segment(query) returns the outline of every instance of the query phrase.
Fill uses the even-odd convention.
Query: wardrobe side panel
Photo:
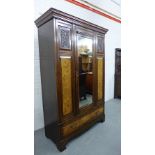
[[[55,21],[51,20],[50,21],[41,26],[38,30],[39,40],[40,61],[41,78],[42,88],[43,107],[44,112],[44,116],[45,126],[50,125],[58,120],[58,108],[56,83],[56,70],[55,65],[56,67],[55,60],[55,51],[54,32],[54,22]]]

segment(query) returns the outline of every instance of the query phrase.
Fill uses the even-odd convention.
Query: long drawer
[[[70,134],[79,129],[79,128],[93,119],[94,119],[98,116],[102,114],[100,113],[103,113],[103,107],[101,107],[92,112],[78,119],[71,123],[66,125],[67,126],[62,127],[62,130],[63,136],[66,136]]]

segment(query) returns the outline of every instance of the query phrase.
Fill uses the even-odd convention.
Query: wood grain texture
[[[61,57],[61,62],[62,78],[62,92],[63,108],[63,115],[64,115],[68,114],[72,112],[72,93],[71,78],[71,57],[67,57],[63,56],[65,57]]]
[[[89,122],[90,121],[103,113],[103,107],[101,107],[97,109],[91,113],[88,114],[83,117],[82,117],[79,119],[78,119],[75,121],[69,124],[62,128],[63,135],[66,136],[72,133],[83,125]]]
[[[103,97],[103,58],[99,57],[97,59],[97,67],[98,67],[97,71],[98,73],[97,72],[98,76],[98,100],[101,100]]]

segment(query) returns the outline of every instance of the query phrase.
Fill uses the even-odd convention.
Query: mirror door
[[[93,69],[94,71],[93,66],[94,61],[93,58],[94,54],[93,39],[93,35],[88,34],[84,31],[85,32],[80,31],[80,32],[78,31],[76,36],[77,54],[77,71],[76,69],[77,75],[77,80],[78,96],[79,108],[80,108],[93,104],[94,93],[93,90],[93,75],[94,77]]]

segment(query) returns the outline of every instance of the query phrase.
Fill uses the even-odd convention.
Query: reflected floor
[[[92,95],[90,94],[86,94],[86,99],[79,100],[81,101],[80,102],[79,106],[82,107],[87,105],[92,104]]]

